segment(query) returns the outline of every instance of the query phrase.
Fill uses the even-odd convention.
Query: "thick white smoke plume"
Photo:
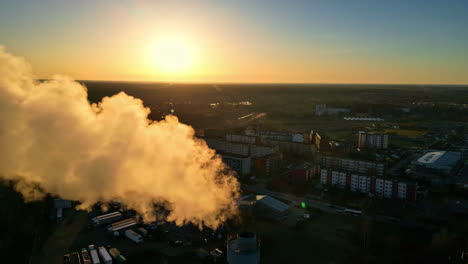
[[[0,45],[0,176],[7,180],[17,181],[16,189],[28,200],[38,199],[46,192],[68,199],[81,201],[84,209],[99,201],[117,200],[140,213],[147,220],[153,220],[157,215],[153,203],[164,204],[171,212],[167,219],[180,225],[188,222],[215,227],[236,212],[235,199],[238,194],[238,183],[233,176],[224,173],[225,167],[220,158],[201,140],[194,138],[194,130],[189,126],[180,123],[176,117],[168,116],[164,121],[154,122],[147,119],[150,110],[144,107],[142,101],[123,93],[103,98],[99,104],[90,104],[87,99],[87,89],[80,84],[68,78],[58,76],[49,81],[40,83],[35,81],[29,66],[23,59],[9,55]]]

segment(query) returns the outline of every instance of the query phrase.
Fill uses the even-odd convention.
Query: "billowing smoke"
[[[29,66],[23,59],[10,55],[0,46],[0,175],[3,179],[17,182],[16,188],[28,200],[40,199],[46,192],[67,199],[80,200],[84,209],[99,201],[106,202],[116,200],[135,210],[147,220],[154,220],[160,212],[155,212],[154,204],[159,204],[171,211],[166,219],[180,225],[188,222],[215,227],[236,213],[235,200],[238,194],[238,182],[226,169],[220,158],[202,140],[196,139],[192,128],[179,122],[175,116],[167,116],[165,120],[158,122],[148,120],[149,109],[144,107],[141,100],[122,93],[103,98],[98,104],[90,104],[87,98],[87,91],[84,86],[66,77],[56,76],[51,80],[44,82],[36,82]]]

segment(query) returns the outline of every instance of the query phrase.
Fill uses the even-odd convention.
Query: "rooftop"
[[[417,161],[421,163],[425,163],[427,164],[436,162],[436,161],[446,153],[446,151],[435,151],[431,152],[428,152],[426,153],[417,160]]]
[[[267,195],[256,195],[256,198],[257,202],[260,202],[278,211],[282,212],[287,210],[291,207],[290,206],[282,202]]]
[[[429,150],[414,161],[417,165],[421,165],[429,168],[446,170],[450,170],[455,167],[456,167],[460,160],[462,156],[460,152],[455,152],[435,150]]]

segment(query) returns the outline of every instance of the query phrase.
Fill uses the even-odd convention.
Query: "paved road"
[[[290,194],[272,191],[258,185],[249,185],[243,184],[241,189],[251,192],[263,194],[268,195],[275,198],[285,200],[291,202],[295,205],[299,205],[301,202],[305,202],[308,206],[328,213],[339,214],[345,213],[345,210],[349,208],[331,204],[326,202],[320,201],[318,196],[309,195],[306,197],[301,197]],[[398,223],[401,221],[395,217],[378,214],[371,217],[374,221],[386,223]]]
[[[257,185],[250,185],[242,184],[242,188],[247,191],[252,192],[268,195],[275,198],[291,202],[295,205],[300,205],[301,202],[306,202],[307,206],[329,213],[343,213],[347,208],[330,204],[319,200],[320,198],[317,196],[308,195],[307,197],[301,197],[290,194],[272,191]]]

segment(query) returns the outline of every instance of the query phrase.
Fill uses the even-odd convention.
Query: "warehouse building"
[[[455,152],[435,150],[428,150],[412,162],[414,168],[422,173],[437,174],[445,176],[454,175],[463,165],[461,152]]]
[[[266,195],[247,195],[239,198],[238,203],[240,209],[245,211],[246,210],[250,210],[252,214],[259,217],[271,219],[277,221],[281,221],[285,220],[288,216],[290,212],[290,206],[287,204],[270,196]]]

